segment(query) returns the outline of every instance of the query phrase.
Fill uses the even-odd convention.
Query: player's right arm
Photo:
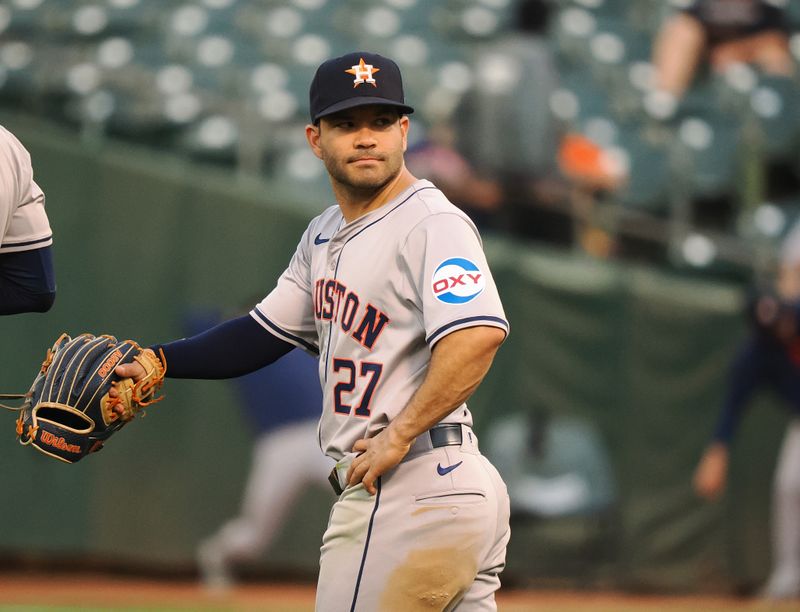
[[[264,330],[252,317],[246,315],[225,322],[200,334],[165,344],[150,346],[156,354],[163,353],[167,368],[167,376],[171,378],[220,379],[237,377],[257,370],[273,362],[293,349],[293,345]],[[115,373],[124,378],[131,378],[137,381],[146,374],[138,361],[118,366]]]
[[[404,409],[382,430],[372,437],[358,440],[352,450],[360,453],[352,462],[347,477],[351,487],[362,482],[370,495],[377,492],[375,481],[378,477],[394,467],[405,457],[415,438],[435,425],[470,397],[488,372],[496,352],[506,337],[505,331],[496,327],[476,326],[458,330],[447,335],[435,345],[426,377]]]
[[[191,337],[151,347],[157,355],[163,352],[166,363],[166,376],[170,378],[219,379],[237,377],[257,370],[275,361],[297,346],[311,353],[318,352],[315,344],[316,334],[311,299],[309,269],[310,264],[309,245],[316,225],[312,222],[300,242],[287,268],[281,276],[274,290],[247,315],[224,322],[209,330]],[[138,379],[145,375],[143,368],[136,362],[119,366],[115,370],[120,377]]]

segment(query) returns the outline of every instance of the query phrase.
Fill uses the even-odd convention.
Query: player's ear
[[[308,124],[306,127],[306,137],[312,151],[318,158],[322,159],[322,153],[319,145],[320,137],[320,125]]]
[[[399,121],[401,129],[402,137],[402,144],[403,152],[407,151],[407,137],[410,124],[409,118],[405,115],[401,115]]]

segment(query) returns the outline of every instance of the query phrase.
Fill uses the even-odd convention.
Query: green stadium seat
[[[742,215],[738,228],[739,235],[748,241],[771,247],[773,251],[777,253],[782,243],[789,233],[800,220],[800,198],[796,197],[764,202]]]
[[[4,39],[18,37],[25,38],[32,42],[34,38],[43,38],[51,33],[51,26],[63,23],[68,23],[68,16],[80,3],[76,0],[66,0],[57,3],[53,2],[47,3],[43,0],[29,0],[21,1],[3,2],[0,6],[0,34]]]
[[[330,184],[322,162],[315,157],[302,136],[302,123],[287,124],[281,150],[275,152],[270,160],[269,167],[266,173],[275,184],[297,194],[298,188],[304,195],[304,200],[322,203],[333,203]]]
[[[403,23],[403,33],[410,34],[419,34],[424,35],[430,30],[431,26],[432,13],[435,9],[437,4],[426,0],[381,0],[373,4],[381,4],[397,11],[401,15]]]
[[[800,26],[797,32],[793,33],[790,38],[790,50],[794,59],[796,65],[800,67]]]
[[[40,71],[46,63],[42,49],[22,40],[7,40],[0,42],[0,100],[7,103],[22,103],[33,98],[37,90],[36,73]]]
[[[750,110],[760,129],[763,148],[768,159],[790,161],[798,158],[800,151],[800,89],[793,79],[774,77],[762,77],[759,83],[750,96]]]
[[[241,43],[246,44],[260,55],[255,61],[269,60],[284,63],[293,62],[293,45],[298,38],[314,31],[308,24],[308,13],[289,3],[266,6],[244,5],[234,21],[235,30],[229,32],[229,35],[236,35]]]
[[[668,206],[671,175],[668,149],[659,143],[654,144],[647,141],[640,130],[629,128],[621,131],[616,149],[623,155],[628,167],[628,180],[621,190],[615,194],[620,203],[627,207],[647,212],[660,213],[666,210]]]
[[[469,44],[478,41],[490,40],[507,31],[513,26],[512,2],[505,0],[482,1],[478,0],[446,0],[432,8],[429,16],[431,36],[441,38],[455,44]]]
[[[685,117],[679,124],[676,138],[673,142],[671,154],[673,175],[676,180],[691,198],[715,197],[734,194],[739,186],[737,182],[741,136],[735,121],[723,116],[699,115]]]
[[[558,90],[554,93],[555,99],[551,98],[551,108],[557,119],[566,125],[577,124],[588,117],[599,116],[611,116],[611,111],[609,94],[591,79],[591,75],[584,71],[572,71],[560,74],[560,85]]]
[[[715,101],[716,105],[726,111],[735,113],[739,115],[746,115],[750,110],[750,103],[752,94],[759,82],[759,73],[754,67],[744,64],[733,64],[724,73],[709,75],[708,80],[717,99]]]
[[[660,122],[662,127],[675,130],[682,119],[689,117],[711,115],[722,111],[719,95],[711,81],[701,78],[678,100],[672,103],[676,106],[664,117],[657,109],[646,105],[642,107],[645,117],[649,119],[655,119]],[[645,90],[643,93],[647,96],[649,92]]]
[[[646,34],[652,39],[655,37],[667,15],[671,12],[669,4],[663,0],[631,0],[629,8],[627,12],[627,21],[634,31]]]
[[[583,67],[591,55],[590,43],[592,38],[597,31],[597,20],[591,12],[580,8],[572,7],[566,7],[553,16],[551,29],[554,46],[558,53],[560,59],[569,66]]]
[[[800,31],[800,3],[793,0],[787,0],[785,8],[788,22],[791,28],[796,31]]]
[[[621,19],[625,17],[629,8],[630,3],[623,0],[571,0],[570,4],[590,11],[597,16],[602,17],[611,17]]]
[[[234,118],[224,114],[209,114],[191,125],[176,138],[176,144],[179,150],[185,153],[194,160],[234,165],[237,161],[240,138],[240,128]]]

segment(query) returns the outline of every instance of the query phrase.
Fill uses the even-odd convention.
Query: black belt
[[[427,432],[430,436],[432,447],[436,448],[445,446],[462,445],[462,426],[459,424],[440,424],[432,428]]]
[[[447,446],[462,445],[462,426],[459,424],[441,424],[433,427],[425,433],[429,435],[432,447],[437,448]],[[343,491],[339,482],[336,467],[334,467],[329,475],[328,479],[333,489],[337,495],[341,495]]]

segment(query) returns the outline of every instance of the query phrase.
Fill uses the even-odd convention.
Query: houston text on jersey
[[[354,339],[365,347],[371,350],[383,330],[390,320],[388,316],[370,303],[362,307],[360,299],[356,293],[348,290],[345,285],[335,279],[320,279],[315,282],[314,295],[314,310],[315,318],[319,320],[338,322],[343,331],[351,335]]]

